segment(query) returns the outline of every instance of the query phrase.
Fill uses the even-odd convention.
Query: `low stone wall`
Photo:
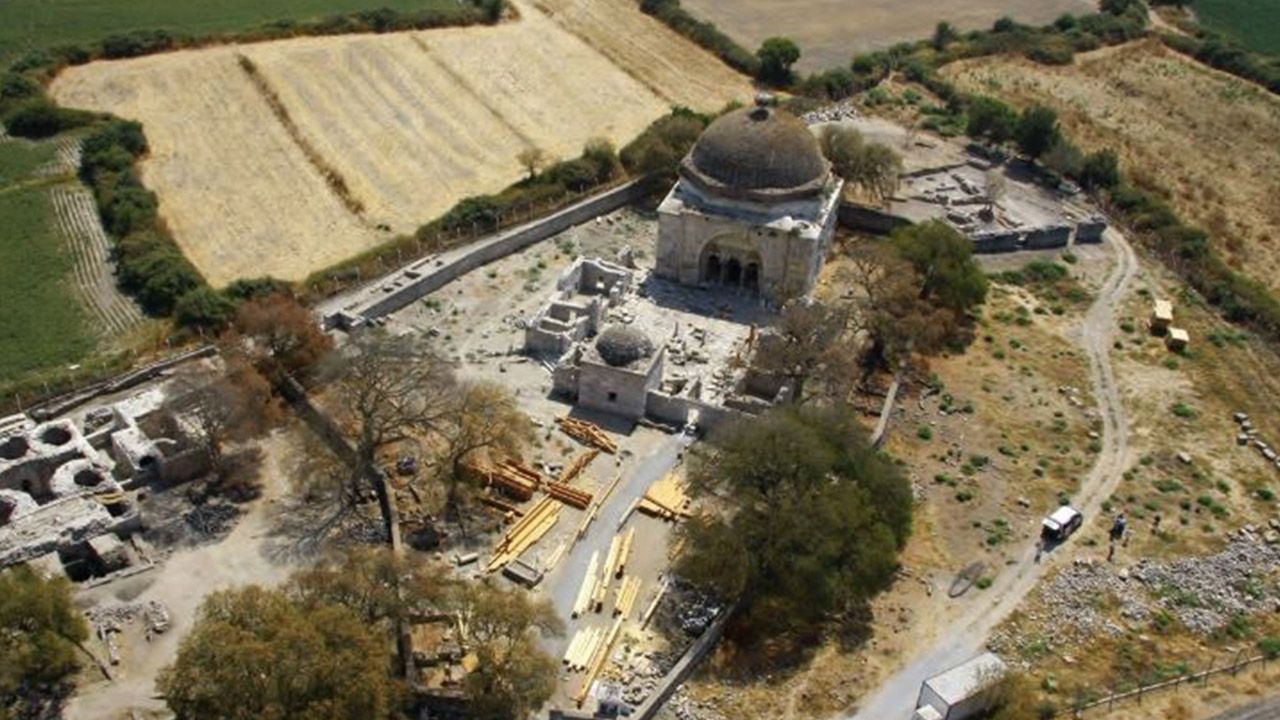
[[[1065,225],[1034,228],[1026,233],[1024,241],[1025,248],[1030,250],[1063,248],[1067,246],[1070,240],[1072,231],[1070,227]]]
[[[872,207],[845,201],[838,207],[838,221],[840,226],[846,229],[864,232],[879,235],[888,235],[898,228],[911,225],[911,221],[904,218]]]
[[[594,218],[617,209],[644,196],[645,188],[641,180],[635,180],[621,186],[596,195],[546,217],[497,234],[476,242],[444,262],[431,258],[420,260],[376,281],[370,288],[392,287],[387,291],[370,290],[375,295],[350,311],[335,313],[325,318],[326,326],[347,329],[361,322],[380,318],[404,307],[469,272]]]

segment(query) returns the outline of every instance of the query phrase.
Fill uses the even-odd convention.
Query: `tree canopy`
[[[1019,149],[1028,156],[1034,159],[1038,159],[1047,152],[1057,143],[1061,134],[1056,111],[1050,108],[1038,105],[1034,105],[1023,110],[1018,122],[1016,133],[1016,139]]]
[[[892,234],[891,241],[900,256],[909,262],[923,279],[921,297],[958,313],[965,313],[985,301],[988,285],[987,277],[973,260],[971,243],[957,231],[942,221],[936,220],[899,229]]]
[[[713,492],[729,500],[734,509],[726,515],[693,517],[682,530],[690,540],[676,570],[693,583],[739,605],[730,632],[741,642],[812,632],[825,619],[861,610],[869,598],[888,583],[896,568],[898,552],[911,532],[912,499],[910,485],[897,466],[870,447],[853,409],[843,406],[778,406],[762,416],[733,425],[711,439],[711,447],[696,454],[689,474],[694,492]]]
[[[885,202],[897,190],[902,169],[902,159],[894,150],[880,143],[868,143],[856,129],[830,125],[824,128],[819,138],[820,147],[837,174],[879,202]]]
[[[77,668],[76,647],[88,638],[88,628],[82,615],[72,603],[70,583],[65,579],[47,579],[30,568],[19,566],[0,572],[0,718],[27,716],[42,702],[33,688],[40,685],[60,683]]]
[[[780,87],[790,85],[793,79],[792,67],[799,59],[801,55],[801,50],[795,42],[785,37],[770,37],[764,41],[757,51],[756,55],[760,62],[759,79],[763,81]]]
[[[349,607],[322,602],[302,603],[282,591],[252,587],[216,592],[203,601],[195,627],[182,641],[175,663],[162,672],[157,686],[178,719],[279,720],[299,717],[360,720],[398,717],[400,688],[390,675],[390,649],[386,637],[377,633]]]

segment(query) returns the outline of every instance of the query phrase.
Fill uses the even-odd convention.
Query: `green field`
[[[0,143],[0,262],[0,387],[8,385],[33,371],[62,367],[80,360],[95,347],[82,308],[68,283],[72,270],[72,261],[63,243],[56,234],[48,182],[31,177],[31,170],[53,158],[53,144],[34,145],[22,142]]]
[[[1227,36],[1255,51],[1280,57],[1280,0],[1194,0],[1193,7],[1202,25]]]
[[[245,30],[277,20],[313,20],[328,16],[386,7],[403,11],[457,6],[456,0],[0,0],[0,67],[6,67],[18,56],[27,51],[65,44],[91,43],[112,35],[138,30],[163,30],[194,35]]]

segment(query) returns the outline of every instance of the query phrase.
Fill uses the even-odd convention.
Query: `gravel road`
[[[1034,547],[1029,547],[1015,563],[1003,569],[990,589],[983,595],[994,599],[989,603],[975,603],[949,626],[956,630],[942,636],[907,660],[908,665],[883,683],[877,692],[860,705],[852,720],[905,720],[911,716],[920,687],[925,679],[968,660],[979,652],[990,634],[1023,600],[1049,568],[1067,561],[1067,555],[1073,544],[1069,542],[1065,547],[1036,563]],[[1120,233],[1113,229],[1105,236],[1116,256],[1116,263],[1086,316],[1078,337],[1089,359],[1092,388],[1103,423],[1101,435],[1102,449],[1092,470],[1083,482],[1073,502],[1084,514],[1086,523],[1094,522],[1099,515],[1102,501],[1113,492],[1129,459],[1128,423],[1110,360],[1117,311],[1137,271],[1137,260],[1132,248]],[[1251,715],[1229,720],[1253,720]]]

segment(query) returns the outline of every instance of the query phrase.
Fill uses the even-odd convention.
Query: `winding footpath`
[[[992,602],[974,602],[946,626],[955,629],[919,650],[901,670],[883,682],[877,692],[864,701],[850,720],[905,720],[911,716],[921,685],[927,678],[962,663],[979,653],[991,632],[1015,610],[1050,568],[1067,561],[1063,551],[1046,556],[1037,564],[1032,546],[1012,564],[1004,567],[992,587],[981,595]],[[1083,511],[1086,524],[1097,521],[1103,500],[1112,494],[1129,459],[1129,427],[1110,359],[1117,312],[1137,271],[1137,256],[1121,233],[1113,229],[1105,236],[1115,255],[1115,264],[1092,306],[1088,310],[1080,332],[1080,340],[1088,356],[1093,393],[1102,422],[1101,436],[1102,448],[1093,467],[1075,497],[1076,506]]]

